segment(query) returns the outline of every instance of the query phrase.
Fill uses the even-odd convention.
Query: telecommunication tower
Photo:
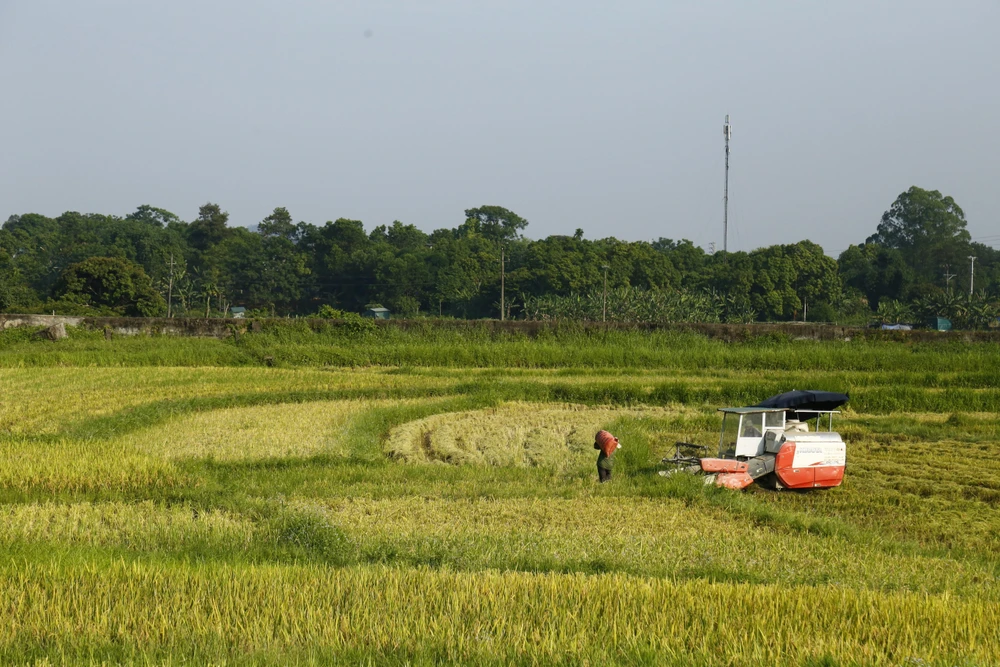
[[[730,123],[730,117],[727,113],[724,126],[725,148],[725,177],[724,200],[724,234],[723,251],[728,253],[728,177],[729,171],[730,141],[732,133],[732,127]]]

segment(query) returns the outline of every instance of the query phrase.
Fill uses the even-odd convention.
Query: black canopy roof
[[[848,402],[850,396],[841,393],[812,390],[793,390],[769,398],[759,403],[754,407],[782,408],[805,411],[816,410],[834,410]]]

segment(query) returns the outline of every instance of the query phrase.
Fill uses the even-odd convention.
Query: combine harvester
[[[753,407],[718,409],[724,414],[718,457],[700,457],[690,454],[694,450],[704,450],[708,448],[688,443],[677,443],[674,457],[662,459],[671,469],[659,472],[663,477],[682,472],[707,475],[706,482],[733,489],[743,489],[756,481],[773,489],[807,489],[835,487],[841,484],[846,466],[846,446],[840,435],[832,430],[833,414],[850,399],[846,394],[818,391],[791,391],[770,398]],[[814,430],[809,430],[809,423],[814,423]]]

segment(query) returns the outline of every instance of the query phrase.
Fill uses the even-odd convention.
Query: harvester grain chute
[[[658,474],[666,476],[682,472],[707,475],[706,482],[733,489],[743,489],[756,481],[771,488],[806,489],[835,487],[841,484],[846,466],[846,447],[842,437],[832,429],[833,416],[849,399],[848,395],[821,391],[791,391],[769,398],[755,406],[718,409],[724,414],[717,457],[698,456],[708,448],[690,443],[677,442],[674,456],[662,459],[670,467]]]

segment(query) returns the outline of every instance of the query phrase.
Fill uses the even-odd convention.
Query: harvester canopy
[[[806,412],[835,410],[849,401],[849,395],[840,393],[814,390],[793,390],[769,398],[759,403],[753,407],[772,408],[783,408],[789,411],[799,411]]]

